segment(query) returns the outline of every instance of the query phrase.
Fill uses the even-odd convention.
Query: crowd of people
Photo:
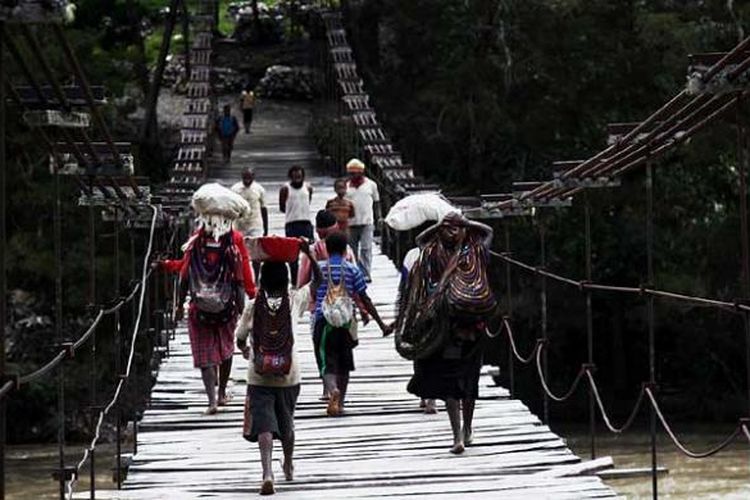
[[[284,477],[293,480],[294,412],[300,390],[299,341],[298,319],[306,312],[310,313],[310,335],[328,417],[344,416],[351,370],[355,370],[354,349],[359,345],[358,324],[374,320],[385,337],[395,331],[396,348],[401,355],[414,361],[414,374],[406,390],[420,398],[425,413],[437,413],[436,400],[444,400],[454,437],[451,453],[459,454],[473,442],[472,418],[482,360],[481,349],[485,319],[496,305],[491,298],[483,298],[482,278],[486,282],[486,252],[493,231],[454,213],[436,221],[418,236],[415,247],[404,260],[396,320],[386,325],[367,292],[371,281],[373,234],[382,221],[378,184],[366,176],[366,164],[355,158],[346,164],[347,177],[334,181],[335,194],[313,218],[311,207],[314,191],[300,165],[288,169],[288,181],[278,191],[278,205],[285,222],[283,243],[297,245],[293,256],[277,259],[249,250],[270,239],[266,192],[249,166],[242,171],[241,180],[226,191],[242,203],[242,210],[203,210],[194,202],[197,217],[194,232],[183,246],[181,258],[159,262],[164,271],[179,274],[179,300],[174,317],[181,320],[188,295],[187,323],[194,365],[200,371],[207,395],[206,415],[214,415],[233,397],[227,387],[235,345],[248,362],[243,437],[258,444],[263,472],[260,494],[274,494],[274,479],[271,463],[274,438],[282,442]]]

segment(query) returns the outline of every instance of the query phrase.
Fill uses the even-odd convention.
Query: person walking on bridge
[[[227,104],[223,106],[223,114],[216,119],[215,130],[221,144],[223,162],[227,163],[231,160],[231,156],[235,139],[239,131],[239,125],[236,118],[231,114],[231,105]]]
[[[183,307],[189,291],[191,296],[188,315],[188,330],[194,366],[200,370],[208,400],[206,415],[215,415],[218,406],[226,405],[229,399],[227,386],[231,370],[234,347],[234,332],[238,317],[244,306],[242,291],[251,299],[255,297],[256,289],[249,256],[241,233],[231,229],[231,221],[216,222],[216,217],[204,217],[198,229],[183,246],[184,252],[182,259],[161,261],[160,265],[165,271],[179,273],[179,296],[174,319],[179,322],[183,316]],[[216,389],[218,374],[218,400]]]
[[[273,438],[281,440],[284,459],[282,466],[286,481],[292,481],[294,472],[293,457],[295,439],[294,426],[294,412],[300,389],[300,370],[296,343],[297,319],[305,310],[310,292],[310,287],[290,291],[287,263],[267,261],[262,263],[259,289],[255,301],[247,305],[237,330],[237,345],[245,359],[249,360],[243,436],[251,442],[258,442],[262,469],[261,496],[275,493],[272,464]],[[300,248],[304,255],[309,255],[309,245],[302,241]],[[320,283],[320,276],[315,276],[313,283]]]
[[[256,101],[256,97],[253,91],[249,87],[241,92],[240,104],[243,114],[243,123],[245,131],[245,134],[249,134],[253,118],[253,114]]]
[[[349,179],[346,197],[353,202],[353,216],[349,221],[349,235],[350,243],[355,252],[360,267],[364,273],[366,282],[371,282],[371,272],[372,250],[375,225],[380,225],[382,219],[381,212],[379,191],[376,183],[364,175],[365,167],[363,162],[355,158],[350,160],[346,166]]]
[[[235,227],[248,237],[258,237],[268,235],[268,213],[265,198],[266,192],[263,186],[255,180],[255,172],[253,168],[248,166],[243,170],[241,180],[232,186],[231,190],[243,197],[248,203],[250,207],[249,213],[236,221]]]
[[[253,167],[246,167],[242,173],[242,180],[231,187],[231,190],[238,194],[247,201],[250,207],[249,213],[235,222],[235,228],[241,232],[245,237],[254,238],[268,235],[268,213],[265,200],[266,193],[264,188],[260,183],[255,180],[255,173]],[[259,273],[259,262],[253,261],[253,267],[256,277]]]
[[[303,237],[311,241],[314,237],[310,206],[313,194],[313,187],[305,179],[305,169],[298,165],[294,165],[288,171],[289,181],[279,190],[279,207],[281,212],[285,214],[285,236],[290,237]],[[292,278],[296,280],[298,269],[297,261],[290,264]]]
[[[486,329],[486,322],[497,310],[497,302],[487,280],[488,251],[493,233],[490,227],[467,219],[459,213],[448,213],[441,222],[422,232],[416,239],[421,250],[409,273],[407,284],[401,295],[397,320],[394,325],[396,348],[403,357],[414,360],[414,374],[407,387],[408,391],[423,399],[441,399],[445,401],[453,435],[451,453],[460,454],[473,442],[472,422],[482,361],[482,342]]]
[[[328,259],[321,263],[321,280],[311,288],[316,290],[315,322],[313,340],[318,365],[329,397],[327,411],[328,416],[336,417],[343,414],[345,398],[348,386],[350,372],[354,370],[353,348],[358,344],[352,335],[351,321],[357,321],[354,317],[354,298],[356,294],[366,310],[379,326],[386,337],[392,330],[384,324],[367,293],[367,287],[362,272],[356,265],[346,261],[344,256],[347,248],[347,236],[341,232],[335,232],[328,235],[325,241]],[[314,269],[320,265],[312,258],[311,265]]]
[[[346,198],[348,187],[346,178],[335,179],[334,186],[336,197],[329,199],[326,203],[326,210],[334,214],[336,218],[339,230],[349,234],[349,221],[355,217],[355,210],[353,202],[350,199]]]

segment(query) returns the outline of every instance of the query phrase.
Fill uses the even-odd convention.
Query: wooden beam
[[[66,21],[67,15],[67,10],[70,3],[66,0],[60,0],[53,2],[46,0],[20,0],[16,1],[4,2],[0,5],[0,20],[12,24],[60,24]]]

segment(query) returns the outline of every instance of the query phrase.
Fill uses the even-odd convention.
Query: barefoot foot
[[[435,400],[433,399],[429,399],[425,401],[424,412],[426,414],[435,414],[438,412]]]
[[[464,442],[466,447],[472,446],[473,442],[473,430],[464,428],[463,430],[462,428],[462,433],[464,437]]]
[[[272,478],[270,479],[264,479],[261,486],[260,491],[260,495],[272,495],[275,493],[274,482]]]
[[[284,462],[282,466],[286,481],[293,481],[294,469],[293,463],[290,461],[286,461],[288,462]]]
[[[327,407],[327,412],[328,416],[335,417],[340,416],[341,412],[341,395],[339,389],[334,389],[331,393],[329,401]]]

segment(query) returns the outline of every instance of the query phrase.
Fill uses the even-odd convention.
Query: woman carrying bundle
[[[488,283],[486,265],[489,245],[492,238],[492,229],[485,225],[470,221],[458,213],[449,213],[439,223],[426,230],[416,238],[422,252],[411,268],[399,306],[399,315],[395,325],[397,349],[402,356],[415,361],[415,373],[408,385],[408,391],[426,400],[441,399],[445,401],[454,439],[451,453],[461,454],[473,439],[472,424],[475,401],[478,396],[478,383],[482,362],[481,340],[485,330],[485,321],[496,309],[497,303]]]
[[[183,306],[189,291],[191,299],[188,309],[188,329],[194,366],[200,369],[208,400],[206,415],[215,415],[218,406],[225,405],[230,398],[226,390],[231,369],[234,346],[234,332],[239,314],[243,311],[245,293],[250,300],[255,297],[256,290],[249,255],[240,232],[232,230],[232,222],[248,209],[247,202],[238,195],[216,184],[207,184],[198,189],[193,197],[193,207],[198,215],[198,227],[182,248],[184,252],[182,259],[160,261],[160,267],[167,272],[179,273],[179,296],[175,312],[175,321],[183,318]],[[218,399],[216,388],[218,375]]]

